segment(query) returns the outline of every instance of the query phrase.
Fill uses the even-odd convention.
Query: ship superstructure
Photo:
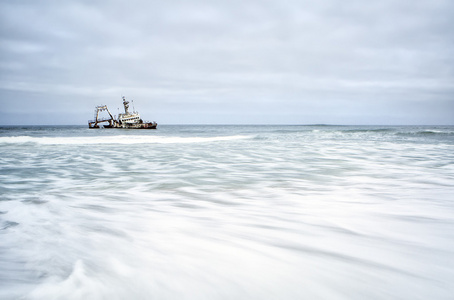
[[[103,125],[104,128],[114,128],[137,129],[157,129],[157,123],[153,121],[154,122],[143,121],[140,116],[139,112],[133,111],[132,114],[129,110],[129,102],[123,96],[124,113],[120,113],[117,119],[111,114],[106,105],[97,106],[95,109],[94,120],[88,121],[89,128],[100,128],[100,123],[108,123]],[[104,111],[107,111],[109,117],[100,118],[99,114]]]

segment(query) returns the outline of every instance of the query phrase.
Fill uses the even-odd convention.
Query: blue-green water
[[[454,126],[162,126],[155,130],[90,129],[83,127],[0,127],[0,299],[452,299],[454,276]]]

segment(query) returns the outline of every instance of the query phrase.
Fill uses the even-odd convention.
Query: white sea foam
[[[116,135],[118,136],[74,137],[40,137],[22,136],[0,137],[0,144],[10,144],[33,143],[44,145],[84,145],[107,144],[176,144],[197,143],[201,143],[223,141],[228,141],[246,139],[250,138],[250,136],[239,135],[235,136],[200,137],[174,137],[139,135]]]
[[[266,299],[450,299],[454,292],[454,205],[452,200],[454,173],[454,143],[449,135],[418,135],[398,136],[391,130],[355,128],[345,133],[346,127],[243,127],[164,127],[152,135],[148,132],[117,136],[111,131],[68,130],[7,133],[25,141],[3,142],[0,147],[0,299]],[[112,147],[118,140],[127,140],[128,144],[155,143],[153,147]],[[409,133],[420,132],[421,128],[404,128]],[[96,142],[97,147],[82,147]]]

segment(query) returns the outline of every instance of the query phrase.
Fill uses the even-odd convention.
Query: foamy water
[[[248,138],[248,136],[230,136],[208,137],[173,137],[159,136],[141,135],[131,136],[119,135],[117,136],[103,136],[94,138],[90,136],[91,137],[42,137],[18,136],[0,137],[0,144],[14,144],[33,143],[43,145],[86,145],[109,144],[113,145],[118,144],[123,144],[127,145],[136,144],[168,144],[191,143],[198,143],[244,139]]]
[[[155,131],[117,130],[90,130],[80,127],[0,128],[0,299],[452,299],[454,274],[454,127],[248,126],[164,126]]]

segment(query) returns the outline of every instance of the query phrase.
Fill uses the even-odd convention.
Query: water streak
[[[0,128],[0,299],[450,299],[454,293],[451,283],[454,279],[454,127],[325,126],[163,126],[156,131],[91,130],[80,127],[46,127]]]

